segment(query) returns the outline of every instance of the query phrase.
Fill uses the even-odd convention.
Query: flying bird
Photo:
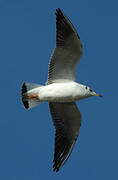
[[[55,148],[53,164],[53,170],[57,172],[64,164],[67,160],[71,153],[78,136],[81,125],[81,113],[77,106],[75,102],[80,100],[86,98],[93,96],[97,96],[102,97],[101,95],[96,93],[92,89],[85,85],[76,82],[76,67],[79,62],[81,57],[83,53],[83,47],[81,43],[80,38],[71,22],[68,18],[59,8],[56,11],[56,46],[52,54],[51,59],[49,65],[49,69],[47,82],[43,85],[36,84],[32,83],[23,83],[22,88],[22,93],[21,91],[23,105],[27,109],[31,108],[37,105],[42,102],[48,102],[50,111],[53,121],[55,128]]]

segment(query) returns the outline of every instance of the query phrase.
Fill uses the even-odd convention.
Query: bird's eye
[[[87,89],[87,86],[84,88]]]
[[[92,89],[90,89],[90,92],[92,92]]]

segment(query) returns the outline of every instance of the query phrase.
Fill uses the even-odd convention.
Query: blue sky
[[[110,180],[118,180],[118,137],[118,106],[117,102],[118,94],[118,36],[118,1],[112,0],[79,0],[72,1],[62,0],[58,1],[54,0],[50,1],[28,0],[0,0],[0,85],[0,89],[1,93],[0,97],[1,107],[0,130],[0,179],[5,180],[43,180],[66,179],[71,180],[74,178],[84,180],[88,179],[93,180],[105,179]],[[103,98],[94,97],[77,103],[83,115],[83,122],[78,140],[69,160],[58,174],[52,171],[52,164],[54,144],[54,130],[48,110],[47,102],[27,112],[22,106],[20,100],[20,91],[21,85],[24,81],[44,84],[47,77],[47,67],[50,56],[55,44],[55,17],[54,12],[59,6],[71,20],[80,35],[84,48],[84,55],[79,65],[77,73],[78,81],[89,86],[97,92],[103,94]]]

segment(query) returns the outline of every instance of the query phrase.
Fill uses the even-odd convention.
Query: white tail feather
[[[33,99],[27,98],[28,92],[32,90],[32,93],[30,93],[31,96],[31,94],[35,92],[36,94],[36,89],[40,87],[44,87],[42,86],[37,84],[31,83],[23,83],[21,93],[22,98],[22,102],[25,108],[28,109],[29,109],[36,106],[40,103],[40,100],[39,100],[35,98]]]

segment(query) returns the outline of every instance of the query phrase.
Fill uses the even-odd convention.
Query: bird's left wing
[[[57,172],[64,163],[65,163],[69,156],[72,150],[77,138],[81,124],[81,114],[79,110],[74,102],[70,103],[49,103],[49,106],[53,121],[56,129],[55,138],[55,150],[53,163],[53,170]]]

